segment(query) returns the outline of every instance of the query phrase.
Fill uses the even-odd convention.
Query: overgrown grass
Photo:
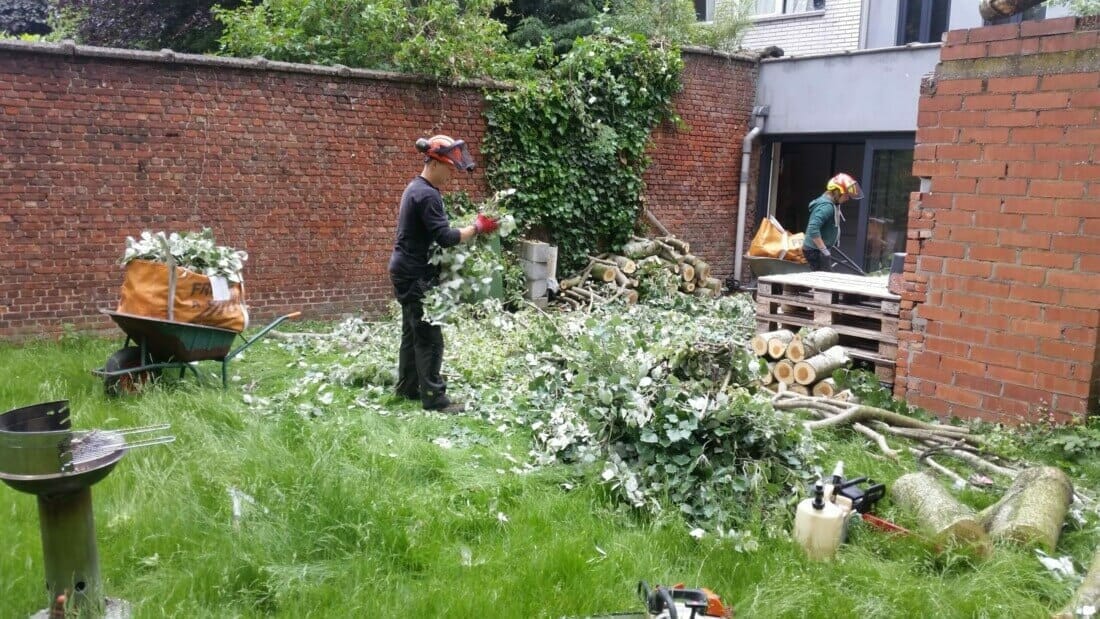
[[[711,587],[745,617],[1042,617],[1068,599],[1072,586],[1053,579],[1029,551],[1004,546],[980,563],[955,554],[939,555],[918,540],[891,538],[857,526],[837,562],[819,564],[807,562],[787,538],[762,538],[756,553],[737,553],[729,541],[695,540],[675,513],[649,519],[623,510],[597,480],[599,471],[556,466],[523,472],[531,437],[519,431],[504,433],[470,415],[451,417],[422,413],[415,405],[380,396],[373,407],[356,406],[357,389],[336,386],[336,399],[318,418],[287,411],[259,414],[243,397],[275,397],[303,379],[298,356],[266,340],[230,366],[235,380],[227,391],[189,381],[161,384],[136,397],[109,400],[88,370],[101,364],[119,342],[87,338],[66,338],[18,347],[0,345],[0,410],[55,399],[71,399],[76,428],[124,427],[168,422],[179,440],[172,445],[132,453],[93,491],[102,571],[109,594],[132,601],[137,617],[371,616],[470,617],[546,617],[577,616],[639,608],[633,592],[637,580]],[[0,492],[0,537],[8,546],[0,556],[0,617],[23,616],[43,606],[41,551],[34,498],[3,488]],[[831,437],[823,466],[843,458],[849,471],[890,481],[908,468],[876,458],[863,441],[840,431]],[[1057,552],[1086,561],[1097,538],[1091,529],[1067,531]],[[231,507],[231,488],[255,497],[235,526]],[[995,496],[974,491],[965,497],[978,507]],[[883,515],[907,525],[907,516],[884,504]],[[1098,480],[1095,465],[1077,469],[1090,484]]]

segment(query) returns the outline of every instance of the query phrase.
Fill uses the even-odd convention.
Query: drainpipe
[[[748,132],[743,141],[738,210],[737,222],[734,279],[740,281],[742,274],[742,258],[744,251],[744,243],[749,172],[754,140],[762,131],[770,109],[766,106],[758,106],[753,109],[753,128]]]

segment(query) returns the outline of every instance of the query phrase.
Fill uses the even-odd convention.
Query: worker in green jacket
[[[838,207],[850,200],[860,200],[864,195],[858,182],[848,174],[840,173],[830,179],[825,192],[809,204],[810,215],[805,234],[803,245],[804,256],[814,271],[830,271],[830,247],[836,247],[839,240],[839,223],[842,218]]]

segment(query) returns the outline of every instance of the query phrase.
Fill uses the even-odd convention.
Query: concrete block
[[[528,260],[520,259],[519,263],[528,281],[540,280],[545,281],[549,275],[548,265],[544,262],[533,262]]]
[[[522,240],[519,244],[519,259],[533,262],[544,263],[548,261],[548,253],[550,246],[546,243],[538,241]]]

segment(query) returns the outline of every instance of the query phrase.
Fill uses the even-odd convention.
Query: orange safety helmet
[[[445,135],[437,135],[430,138],[421,138],[416,141],[416,149],[427,156],[425,160],[432,159],[449,164],[457,169],[468,172],[474,170],[475,164],[467,149],[465,142],[461,140],[455,140]]]
[[[858,200],[864,197],[860,184],[852,177],[845,173],[839,173],[830,179],[827,184],[827,191],[836,191],[842,195],[846,195],[851,199]]]

